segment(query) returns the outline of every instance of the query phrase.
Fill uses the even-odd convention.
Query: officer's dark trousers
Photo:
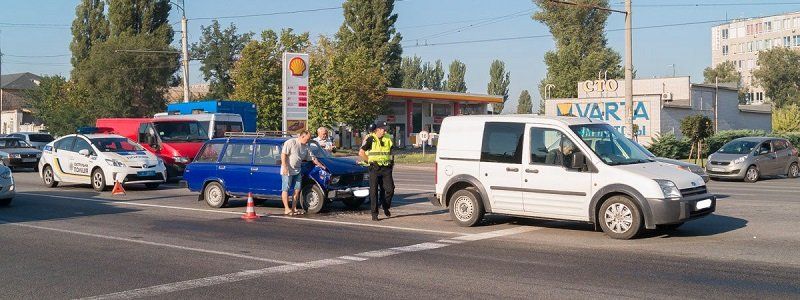
[[[385,211],[390,209],[394,191],[394,184],[392,176],[392,166],[384,166],[370,165],[369,170],[370,178],[369,176],[370,192],[370,204],[372,215],[378,215],[378,201]],[[385,195],[385,197],[381,197],[378,188],[379,184],[380,184]]]

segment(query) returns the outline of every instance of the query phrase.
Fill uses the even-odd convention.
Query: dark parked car
[[[765,176],[785,175],[791,178],[800,177],[800,170],[798,158],[798,150],[787,140],[781,138],[761,137],[747,137],[733,140],[709,156],[708,162],[706,166],[707,172],[712,179],[736,179],[748,182],[754,182]]]
[[[280,199],[281,191],[281,179],[280,170],[282,145],[289,138],[279,137],[232,137],[212,139],[206,142],[193,161],[187,167],[183,177],[190,191],[201,193],[200,200],[205,200],[209,206],[217,208],[225,206],[230,196],[245,197],[251,192],[256,199]],[[349,208],[356,208],[362,205],[368,195],[368,175],[366,167],[358,165],[354,160],[334,157],[324,150],[316,142],[310,141],[309,146],[317,158],[326,166],[327,170],[322,169],[309,162],[305,164],[302,170],[303,178],[303,186],[302,195],[304,206],[308,213],[316,213],[323,209],[325,204],[335,200],[341,200]]]
[[[41,157],[42,152],[19,138],[7,137],[0,137],[0,159],[4,165],[13,169],[18,167],[29,168],[36,168]]]

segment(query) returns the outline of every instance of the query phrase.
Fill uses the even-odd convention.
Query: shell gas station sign
[[[292,133],[298,133],[303,130],[307,130],[308,124],[309,83],[308,54],[302,53],[284,53],[282,59],[282,75],[283,115],[282,126],[282,130]]]

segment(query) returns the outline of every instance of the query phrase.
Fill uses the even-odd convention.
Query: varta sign
[[[625,104],[624,99],[613,98],[615,99],[599,100],[591,101],[580,99],[569,100],[563,99],[555,100],[554,111],[556,116],[567,116],[584,117],[606,122],[617,128],[620,132],[624,133]],[[651,111],[651,101],[634,101],[633,123],[638,127],[637,137],[648,137],[652,135],[657,128],[653,128],[653,122],[652,118],[656,112]],[[548,114],[552,114],[551,110]]]

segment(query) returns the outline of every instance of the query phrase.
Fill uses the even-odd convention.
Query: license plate
[[[711,206],[712,202],[710,199],[704,199],[706,200],[701,200],[696,203],[695,206],[696,210],[700,210],[708,208]]]
[[[24,162],[36,162],[36,159],[34,158],[25,158],[21,160]]]
[[[137,176],[144,177],[155,176],[156,174],[156,172],[154,171],[139,171],[138,173],[137,171]]]
[[[361,198],[366,197],[369,195],[369,190],[367,189],[361,189],[357,190],[354,190],[353,193],[354,196],[357,197]]]
[[[711,171],[719,172],[723,172],[725,170],[722,168],[711,168]]]

